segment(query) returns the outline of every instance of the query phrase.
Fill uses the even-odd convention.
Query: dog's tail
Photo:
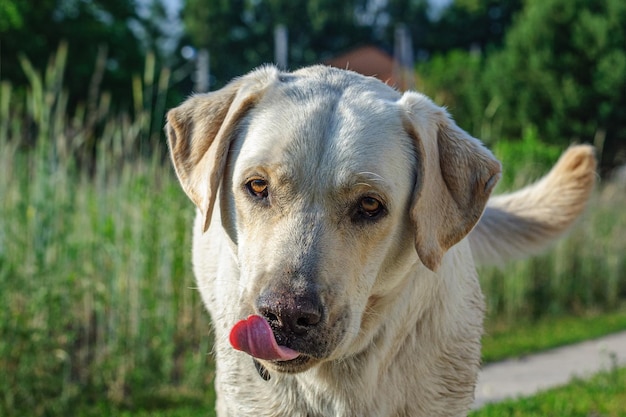
[[[516,192],[492,197],[489,201],[483,215],[476,226],[468,236],[473,254],[477,265],[500,265],[509,260],[522,258],[526,256],[538,253],[568,229],[584,209],[594,186],[596,175],[596,164],[593,147],[586,145],[570,146],[547,175],[535,183]]]

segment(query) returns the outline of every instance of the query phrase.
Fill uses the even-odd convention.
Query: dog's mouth
[[[257,315],[251,315],[246,319],[240,321],[234,325],[230,333],[230,342],[233,348],[244,352],[252,356],[254,364],[260,376],[266,380],[270,380],[270,375],[266,367],[266,365],[272,369],[282,373],[296,373],[304,371],[314,365],[318,361],[314,358],[285,346],[279,345],[271,328],[267,321],[263,318]]]
[[[251,315],[247,319],[239,321],[232,329],[230,333],[230,342],[234,349],[247,353],[256,359],[277,362],[291,362],[302,355],[298,352],[288,347],[279,345],[270,326],[266,320],[260,316],[256,315]]]

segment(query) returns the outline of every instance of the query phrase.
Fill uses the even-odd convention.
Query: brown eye
[[[260,198],[266,198],[268,195],[268,186],[266,181],[262,179],[252,179],[246,183],[246,186],[251,195]]]
[[[371,197],[365,197],[360,200],[359,205],[359,213],[364,217],[374,219],[372,218],[376,218],[382,214],[384,210],[384,208],[381,202],[375,198]]]

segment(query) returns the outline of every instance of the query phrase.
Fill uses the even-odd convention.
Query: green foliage
[[[515,17],[502,45],[495,41],[482,49],[483,53],[453,50],[418,65],[417,70],[422,82],[421,88],[440,104],[448,106],[460,126],[490,145],[509,139],[516,139],[528,134],[527,129],[532,125],[541,142],[563,148],[571,142],[590,142],[596,145],[603,175],[619,164],[626,163],[626,129],[623,120],[626,109],[626,28],[626,3],[620,0],[529,0]],[[470,30],[476,29],[468,15],[475,12],[482,16],[481,8],[488,2],[476,2],[472,0],[455,2],[455,6],[442,19],[457,19],[457,28],[468,23]],[[453,32],[459,29],[449,28]]]
[[[529,398],[514,400],[508,400],[498,404],[488,405],[479,410],[470,413],[469,417],[592,417],[596,416],[611,417],[621,417],[626,415],[626,368],[613,368],[596,376],[589,381],[575,380],[565,387],[552,389]]]
[[[461,50],[453,50],[447,53],[435,55],[428,61],[417,65],[417,71],[420,81],[418,87],[440,105],[444,105],[462,128],[469,132],[473,132],[484,141],[488,141],[491,118],[489,112],[489,107],[485,108],[484,104],[487,100],[484,90],[477,87],[481,84],[484,65],[484,59],[481,54],[468,52]]]
[[[503,166],[503,170],[502,177],[498,186],[498,190],[511,190],[519,188],[536,179],[547,172],[555,163],[563,150],[558,146],[542,143],[538,135],[536,128],[529,126],[524,129],[521,140],[500,140],[495,142],[492,146],[492,150],[494,154],[501,162]]]
[[[626,3],[621,0],[529,0],[507,35],[503,50],[489,57],[485,77],[485,88],[499,103],[498,112],[504,135],[510,137],[518,136],[526,125],[533,125],[553,143],[565,144],[571,141],[596,142],[599,147],[606,137],[605,150],[601,155],[605,164],[623,163],[626,158],[616,158],[615,151],[626,139],[626,129],[623,123],[623,116],[626,111],[626,47]]]
[[[186,0],[183,16],[187,32],[196,46],[204,48],[213,47],[220,48],[229,42],[235,45],[237,40],[246,39],[253,34],[244,33],[247,29],[245,12],[247,7],[245,0],[219,0],[208,3],[209,2],[198,0]],[[250,22],[254,22],[255,16],[253,15],[248,17]]]
[[[250,6],[246,0],[223,0],[212,2],[208,2],[201,0],[187,0],[185,4],[183,14],[186,30],[195,46],[208,49],[210,54],[210,71],[212,76],[218,80],[218,85],[225,83],[234,77],[240,75],[265,62],[269,62],[273,59],[272,39],[272,33],[267,21],[269,14],[268,10]]]
[[[154,15],[146,20],[137,14],[137,1],[118,0],[68,1],[44,0],[0,0],[0,59],[2,63],[0,76],[11,83],[18,91],[29,85],[20,62],[26,57],[36,69],[45,67],[50,53],[61,43],[68,43],[68,57],[67,76],[64,81],[64,88],[68,90],[69,108],[90,100],[101,89],[111,92],[112,105],[117,108],[131,105],[131,79],[134,73],[141,71],[147,52],[144,46],[156,46],[141,38],[142,30],[153,36],[158,35],[158,31],[151,22],[159,17]],[[157,56],[159,63],[165,59]],[[149,0],[153,3],[161,0]]]
[[[100,403],[109,408],[137,407],[156,402],[164,386],[197,404],[210,380],[208,323],[191,277],[188,244],[192,210],[160,148],[152,148],[148,158],[142,150],[150,136],[154,135],[151,104],[160,102],[151,94],[165,96],[167,73],[137,81],[135,118],[106,111],[107,97],[101,97],[94,105],[71,116],[67,111],[67,94],[61,87],[65,51],[62,47],[43,77],[24,60],[31,84],[25,100],[13,94],[9,83],[0,84],[0,163],[5,169],[0,178],[0,324],[0,416],[72,415],[82,405]],[[82,144],[97,136],[96,158],[82,154]],[[95,130],[92,121],[101,118],[104,111],[107,121]],[[146,74],[154,69],[148,59]],[[195,390],[177,390],[184,385]],[[161,125],[163,108],[156,124]]]
[[[7,0],[0,2],[0,32],[2,32],[11,29],[19,29],[23,24],[23,17],[20,12],[19,0]]]
[[[456,0],[443,13],[441,17],[433,23],[433,27],[428,36],[429,40],[428,45],[432,50],[442,52],[460,48],[467,50],[479,48],[484,49],[490,49],[501,44],[506,30],[511,23],[514,14],[522,8],[522,0]]]

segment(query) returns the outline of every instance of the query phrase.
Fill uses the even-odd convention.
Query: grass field
[[[212,397],[211,339],[208,319],[194,287],[189,249],[193,207],[180,189],[167,159],[161,130],[168,71],[156,73],[148,61],[144,77],[134,81],[136,100],[134,111],[116,113],[108,107],[109,99],[104,92],[72,113],[67,108],[68,98],[62,88],[64,53],[62,49],[43,74],[23,63],[32,87],[23,95],[4,82],[0,87],[0,265],[0,416],[117,415],[125,410],[143,410],[153,416],[162,409],[189,416],[183,409],[211,409]],[[562,325],[563,331],[534,332],[532,326],[552,317],[588,317],[589,312],[620,312],[626,297],[626,194],[623,185],[605,184],[598,189],[586,215],[568,237],[543,256],[497,269],[482,270],[484,292],[488,301],[490,337],[485,340],[485,350],[493,359],[515,353],[501,329],[520,329],[519,340],[542,341],[524,349],[541,348],[571,340],[575,324]],[[598,325],[583,324],[582,338],[597,334]],[[623,325],[623,315],[617,313],[617,323],[601,327],[609,332]],[[519,151],[511,151],[517,159],[524,157]]]
[[[626,308],[608,313],[596,313],[592,312],[579,316],[549,316],[533,322],[503,322],[494,317],[488,318],[485,324],[486,332],[482,341],[482,352],[483,362],[493,362],[509,358],[518,357],[541,351],[579,342],[626,330]]]

